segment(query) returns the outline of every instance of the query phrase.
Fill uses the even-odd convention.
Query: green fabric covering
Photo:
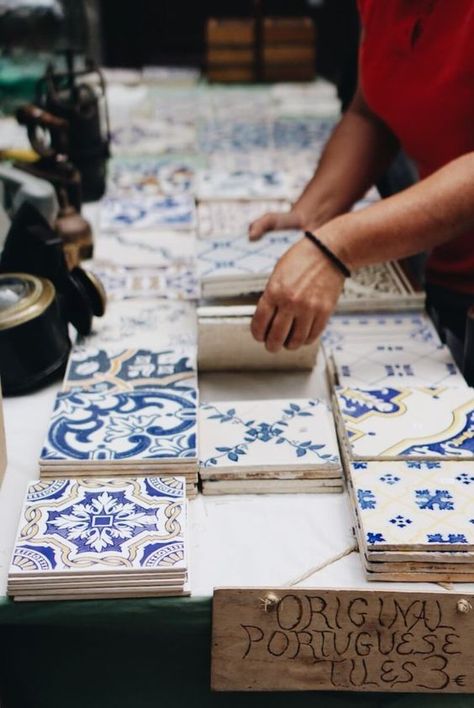
[[[7,600],[0,601],[0,694],[3,708],[188,708],[231,708],[244,707],[292,708],[321,705],[325,708],[474,708],[474,696],[330,693],[214,694],[209,691],[210,677],[211,598],[167,598],[159,599],[35,603],[17,603]]]

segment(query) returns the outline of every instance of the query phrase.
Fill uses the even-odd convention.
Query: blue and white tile
[[[429,460],[450,459],[463,461],[474,460],[474,390],[468,387],[408,388],[386,387],[382,388],[336,388],[335,395],[341,419],[346,446],[354,460],[379,460],[410,459]]]
[[[267,280],[280,257],[297,241],[301,238],[301,232],[295,231],[270,232],[262,240],[250,242],[247,236],[234,238],[210,239],[201,242],[198,246],[198,269],[204,297],[214,295],[224,296],[233,294],[234,282],[244,285],[248,282],[253,285],[256,280],[260,289],[264,287]]]
[[[105,574],[109,577],[126,573],[159,575],[173,570],[182,574],[186,571],[184,479],[175,477],[169,484],[159,478],[120,480],[59,480],[48,482],[34,482],[29,485],[13,553],[9,577],[13,579],[56,576]]]
[[[109,300],[119,300],[151,298],[164,298],[172,300],[197,300],[200,296],[200,290],[195,261],[189,258],[189,262],[181,262],[165,267],[124,266],[104,261],[90,261],[87,268],[94,273],[101,279]]]
[[[233,472],[232,477],[253,473],[253,478],[276,478],[280,472],[282,478],[295,478],[306,471],[312,471],[316,477],[340,476],[341,466],[333,419],[327,404],[318,400],[306,399],[233,401],[201,404],[199,412],[200,459],[201,475],[203,479],[220,479]]]
[[[192,121],[174,121],[170,119],[159,120],[155,119],[137,118],[114,127],[112,131],[112,145],[113,153],[120,156],[133,155],[154,155],[172,152],[192,152],[196,150],[197,144],[197,137],[195,125]]]
[[[197,390],[195,386],[183,382],[174,387],[115,392],[100,384],[89,390],[73,390],[58,393],[40,459],[40,466],[63,464],[91,463],[95,465],[144,463],[157,468],[167,462],[192,462],[197,456],[196,443]]]
[[[350,466],[350,477],[363,543],[371,550],[402,550],[411,551],[474,550],[474,462],[452,462],[399,462],[353,462]]]
[[[100,222],[101,231],[108,231],[136,229],[178,229],[189,230],[195,226],[195,205],[194,200],[191,196],[184,194],[169,196],[149,196],[133,195],[129,197],[112,196],[106,197],[101,201]]]
[[[196,257],[196,239],[193,233],[185,231],[171,231],[150,229],[136,230],[123,229],[116,231],[101,231],[95,241],[94,250],[94,257],[98,260],[108,260],[119,265],[130,266],[154,266],[163,267],[172,265],[176,263],[188,262]]]
[[[338,384],[345,387],[372,387],[379,388],[393,386],[421,387],[426,386],[468,386],[456,365],[448,348],[443,345],[432,347],[414,342],[403,344],[394,340],[389,343],[374,343],[368,342],[332,347],[331,354],[334,364]]]
[[[197,310],[194,302],[148,298],[149,299],[132,299],[108,303],[105,315],[101,318],[95,318],[91,334],[78,340],[81,345],[97,349],[118,348],[127,349],[131,343],[138,348],[155,350],[161,348],[195,346],[197,342]]]
[[[63,390],[94,387],[98,384],[106,384],[112,391],[128,391],[158,387],[173,387],[182,383],[197,386],[196,373],[196,347],[177,347],[161,350],[151,350],[134,348],[118,349],[111,347],[107,349],[95,349],[85,345],[75,345],[71,351],[63,384]]]
[[[400,343],[407,344],[413,342],[435,346],[440,344],[439,337],[433,324],[429,317],[425,313],[399,312],[395,313],[337,314],[331,317],[322,336],[323,343],[328,347],[346,346],[350,347],[354,344],[359,344],[369,338],[379,342],[385,342],[389,339]]]
[[[243,200],[288,199],[291,183],[288,175],[281,171],[274,170],[270,171],[253,172],[248,170],[229,171],[214,169],[216,170],[202,170],[197,173],[196,184],[196,195],[199,200],[219,200],[232,199]]]

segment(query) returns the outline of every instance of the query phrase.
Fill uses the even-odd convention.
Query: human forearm
[[[352,104],[336,128],[323,153],[313,177],[298,200],[294,204],[293,210],[300,215],[303,227],[307,229],[317,228],[334,217],[348,211],[387,169],[398,148],[398,143],[389,130],[365,105],[361,96],[357,95]]]
[[[400,258],[431,249],[470,230],[474,230],[474,153],[469,153],[451,162],[429,177],[398,194],[357,212],[340,216],[328,222],[318,230],[318,236],[352,269],[378,262]]]
[[[289,213],[270,212],[264,215],[251,224],[249,228],[250,239],[258,239],[266,232],[272,230],[297,229],[315,229],[331,219],[349,210],[352,206],[374,183],[388,167],[398,148],[397,141],[391,132],[379,118],[370,111],[359,88],[350,107],[334,131],[320,159],[314,175]]]
[[[435,247],[474,229],[474,152],[455,160],[415,186],[365,209],[334,218],[316,230],[317,236],[352,270],[362,266],[402,257]],[[334,309],[343,286],[344,279],[339,269],[305,237],[287,251],[278,263],[259,302],[252,324],[253,335],[259,341],[264,341],[269,351],[276,351],[283,346],[292,349],[315,340]]]

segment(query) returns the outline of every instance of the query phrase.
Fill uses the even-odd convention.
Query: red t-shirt
[[[474,150],[474,0],[358,0],[364,33],[359,56],[361,84],[368,105],[390,128],[397,137],[406,152],[417,164],[421,179],[427,176],[455,158]],[[464,293],[474,293],[474,232],[470,232],[433,250],[427,264],[427,281]]]

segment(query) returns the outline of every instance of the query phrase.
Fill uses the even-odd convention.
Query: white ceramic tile
[[[369,338],[379,342],[385,342],[389,339],[394,340],[398,343],[407,344],[414,342],[436,345],[441,344],[433,323],[426,314],[414,312],[407,313],[399,312],[397,313],[335,314],[331,317],[322,336],[324,344],[331,347],[359,344]]]
[[[233,401],[201,404],[199,415],[201,477],[206,478],[218,471],[225,472],[230,469],[241,470],[271,471],[285,469],[289,475],[299,469],[340,469],[340,462],[333,420],[326,404],[321,401],[306,399],[293,400]]]
[[[168,266],[124,266],[105,261],[88,261],[88,269],[97,275],[103,283],[109,300],[118,300],[152,298],[167,298],[173,300],[198,300],[200,295],[199,283],[197,278],[196,263],[193,259]]]
[[[364,542],[369,549],[425,550],[474,549],[474,462],[414,462],[353,462],[350,467],[350,475]]]
[[[101,231],[95,239],[94,250],[94,259],[99,260],[104,260],[125,266],[154,266],[163,267],[188,261],[196,256],[196,239],[194,234],[179,230],[170,232],[158,230],[137,230]]]
[[[467,386],[465,380],[459,371],[448,348],[443,345],[433,346],[411,342],[403,344],[396,340],[386,343],[378,343],[367,342],[333,347],[331,351],[336,370],[337,380],[340,385],[346,387],[374,387],[378,388],[393,386]]]
[[[101,202],[100,225],[101,230],[105,231],[137,229],[192,229],[195,225],[195,207],[193,198],[186,194],[180,194],[169,196],[144,196],[139,194],[125,197],[119,196],[113,196],[105,197]]]
[[[246,292],[254,292],[263,288],[275,265],[281,256],[297,241],[301,238],[301,232],[295,231],[281,231],[269,233],[259,241],[252,242],[246,237],[219,239],[209,239],[200,243],[198,254],[198,270],[200,276],[203,296],[218,296],[234,295],[236,285],[242,294]]]
[[[80,339],[80,343],[85,346],[98,349],[118,346],[126,348],[132,344],[137,347],[156,349],[162,347],[195,345],[197,341],[197,320],[196,307],[194,302],[153,299],[132,299],[108,303],[105,315],[100,318],[94,318],[92,334]]]
[[[474,459],[474,390],[468,387],[410,388],[385,387],[381,388],[337,388],[335,394],[344,425],[346,440],[353,458],[360,460],[405,458],[426,459]]]
[[[136,118],[131,121],[115,127],[112,131],[112,150],[115,155],[154,155],[170,152],[190,152],[195,150],[197,138],[196,129],[192,121],[187,122],[183,121],[177,122],[169,118],[160,120],[154,119]]]
[[[202,170],[197,173],[196,184],[196,195],[199,200],[218,200],[235,199],[239,200],[254,199],[260,200],[265,199],[289,199],[290,181],[287,174],[275,170],[267,172],[253,172],[246,170],[242,170],[231,172],[215,169],[211,170]]]
[[[288,212],[291,206],[288,201],[274,200],[272,201],[221,201],[199,202],[198,207],[198,234],[201,239],[210,237],[219,238],[238,235],[246,236],[251,222],[269,212]]]

